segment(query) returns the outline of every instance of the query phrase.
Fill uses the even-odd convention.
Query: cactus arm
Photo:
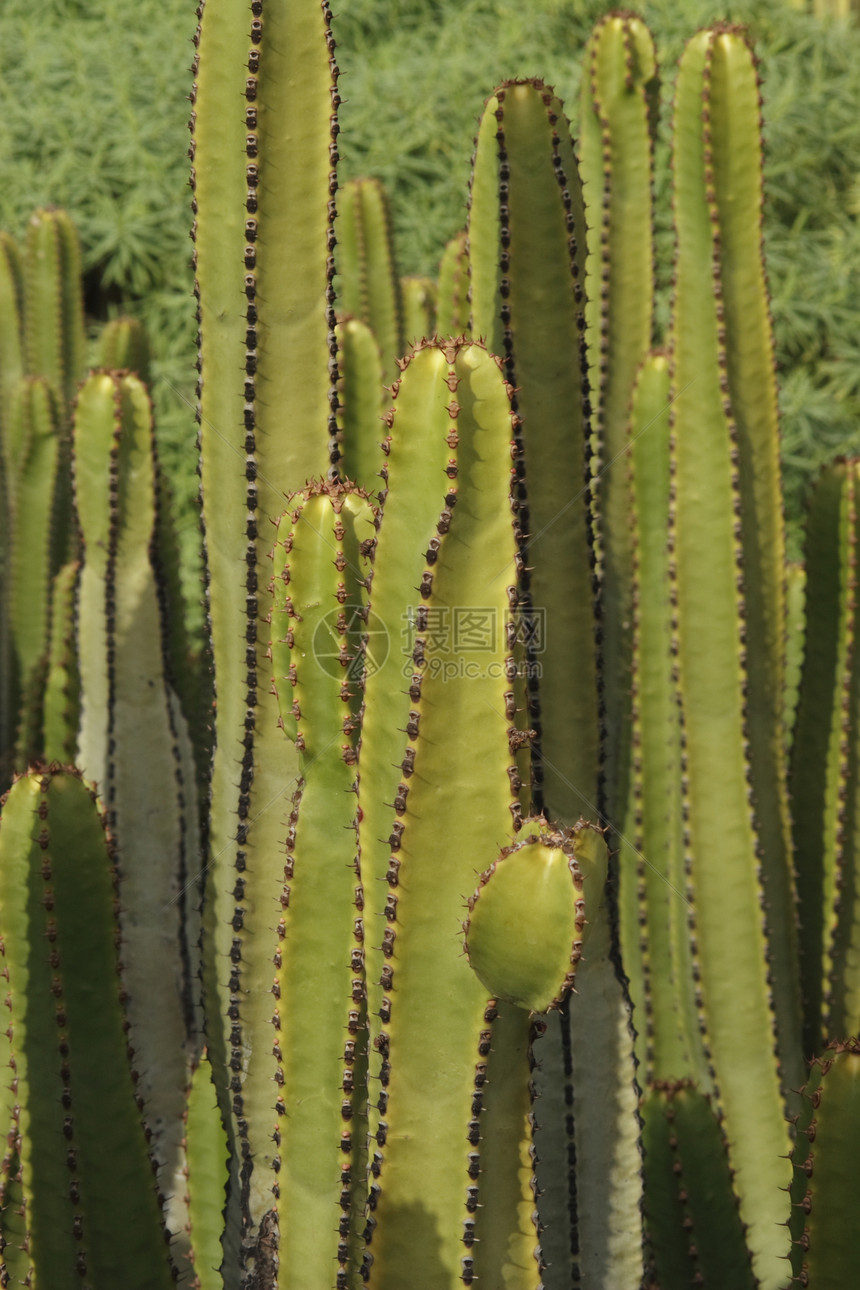
[[[652,36],[639,17],[615,12],[599,21],[586,46],[581,101],[580,167],[589,224],[587,302],[590,378],[594,438],[601,468],[595,485],[600,540],[603,638],[602,657],[606,711],[605,770],[609,819],[619,819],[626,796],[627,743],[630,737],[627,680],[630,669],[630,533],[624,463],[629,405],[635,374],[651,343],[654,284],[654,254],[652,228],[652,186],[653,168],[650,102],[657,85],[657,66]]]
[[[92,374],[81,388],[76,405],[75,426],[86,424],[87,434],[79,437],[73,427],[75,500],[78,516],[86,518],[87,528],[84,540],[88,550],[79,581],[77,622],[82,694],[82,704],[77,763],[84,768],[88,778],[101,787],[107,782],[106,725],[108,706],[108,675],[105,667],[107,634],[105,610],[105,582],[109,560],[110,516],[106,502],[109,493],[111,451],[115,427],[116,403],[116,384],[109,374]]]
[[[473,1247],[475,1284],[499,1285],[504,1290],[540,1290],[543,1261],[540,1247],[534,1183],[532,1088],[530,1081],[533,1020],[526,1010],[498,1000],[481,1111],[480,1175],[480,1239]]]
[[[0,904],[5,964],[8,971],[22,1143],[23,1183],[30,1256],[38,1282],[59,1289],[80,1285],[82,1273],[96,1290],[120,1284],[141,1290],[172,1286],[157,1198],[135,1098],[131,1064],[128,1059],[118,981],[115,880],[109,843],[90,791],[75,774],[61,771],[35,772],[17,781],[6,800],[0,830]]]
[[[599,756],[598,689],[592,613],[592,582],[587,487],[583,487],[587,431],[585,412],[587,382],[583,372],[585,225],[579,180],[568,127],[560,104],[547,87],[528,82],[502,87],[488,103],[480,127],[474,165],[469,228],[473,333],[486,337],[490,348],[505,356],[507,378],[515,388],[525,454],[524,529],[530,535],[527,542],[531,605],[545,614],[545,644],[540,656],[540,693],[547,695],[546,712],[530,711],[530,722],[539,732],[547,810],[553,817],[572,824],[582,815],[594,817]],[[580,733],[574,742],[568,735],[574,725]]]
[[[758,829],[762,842],[762,874],[774,996],[786,1086],[799,1085],[800,1000],[797,970],[797,909],[793,878],[785,751],[781,728],[785,691],[785,540],[779,454],[779,422],[774,345],[763,254],[762,225],[763,198],[761,97],[755,58],[745,38],[729,30],[715,39],[709,70],[710,139],[716,223],[720,238],[721,290],[725,332],[724,369],[737,437],[746,626],[747,720]],[[740,122],[755,123],[752,145]]]
[[[51,632],[44,700],[43,745],[45,760],[69,764],[74,761],[80,713],[80,678],[75,643],[75,611],[77,600],[77,586],[80,569],[79,563],[69,563],[61,569],[54,580],[51,613]]]
[[[384,459],[380,445],[384,434],[382,421],[385,399],[381,354],[377,340],[369,326],[357,318],[350,317],[339,322],[336,329],[339,361],[338,422],[342,438],[340,467],[344,477],[373,493],[379,488],[379,475]]]
[[[364,949],[355,927],[364,903],[356,861],[355,714],[357,647],[356,618],[361,612],[359,546],[373,522],[366,496],[343,485],[321,485],[296,499],[298,505],[281,518],[275,550],[272,646],[279,705],[289,724],[294,724],[302,776],[289,829],[278,935],[273,940],[275,967],[272,1004],[276,1129],[272,1148],[272,1110],[260,1127],[255,1169],[271,1168],[272,1220],[279,1234],[278,1286],[288,1290],[321,1290],[355,1274],[357,1233],[350,1229],[350,1187],[361,1196],[364,1180],[363,1158],[355,1177],[354,1149],[366,1140],[365,1089],[354,1087],[356,1056],[366,1042],[366,1025],[360,1011],[364,995]]]
[[[25,372],[24,335],[23,265],[20,248],[7,232],[0,232],[0,405],[0,423],[5,427],[9,403],[14,387]]]
[[[569,997],[571,1074],[574,1099],[574,1141],[576,1156],[575,1224],[578,1250],[573,1265],[583,1287],[599,1287],[603,1290],[638,1290],[643,1270],[641,1206],[642,1197],[641,1156],[632,1031],[628,998],[619,977],[606,878],[606,847],[600,831],[590,827],[576,834],[577,857],[584,876],[586,909],[597,909],[578,968],[574,994]],[[594,1070],[606,1071],[605,1079],[594,1080]],[[549,1287],[564,1284],[547,1279]]]
[[[225,1188],[228,1175],[227,1162],[228,1148],[212,1077],[213,1073],[205,1052],[198,1062],[192,1076],[186,1118],[186,1156],[188,1164],[188,1222],[194,1270],[199,1280],[199,1290],[222,1290],[223,1282],[218,1272],[222,1257],[221,1244]]]
[[[336,231],[339,247],[338,263],[343,308],[363,321],[371,328],[379,344],[386,380],[396,378],[396,360],[405,350],[402,289],[395,262],[392,224],[387,196],[380,182],[374,179],[356,179],[346,183],[341,191],[339,216]]]
[[[414,615],[426,553],[437,535],[436,526],[450,484],[445,469],[451,450],[446,442],[452,421],[447,408],[456,400],[459,379],[440,345],[421,346],[405,363],[401,380],[395,387],[383,481],[386,494],[373,553],[366,682],[359,757],[360,849],[368,934],[382,925],[387,891],[385,880],[391,854],[388,841],[394,821],[393,802],[404,773],[402,766],[408,743],[406,730],[412,701],[406,691],[412,671],[409,655],[414,635]],[[372,1042],[379,1031],[379,1012],[383,996],[378,971],[368,974],[368,1013]],[[371,1126],[377,1111],[372,1103],[370,1112]]]
[[[648,1079],[684,1079],[693,1074],[704,1088],[710,1084],[696,1018],[681,829],[680,768],[680,730],[670,657],[671,625],[669,594],[668,514],[669,510],[669,361],[665,355],[653,354],[640,367],[631,406],[628,448],[632,557],[632,711],[630,792],[627,816],[619,843],[619,902],[622,957],[634,1005],[634,1022],[640,1037],[640,1059]]]
[[[10,597],[13,637],[22,684],[27,687],[33,670],[47,651],[50,616],[53,534],[60,462],[59,421],[57,402],[47,381],[33,376],[22,381],[17,390],[7,427],[8,447],[6,463],[12,521],[11,549],[9,553]]]
[[[129,317],[118,317],[105,324],[99,338],[96,366],[106,369],[131,371],[145,383],[150,383],[150,350],[147,334],[142,324],[136,319]]]
[[[792,1258],[793,1283],[827,1290],[851,1283],[857,1250],[853,1238],[860,1195],[855,1164],[860,1146],[860,1042],[853,1038],[829,1043],[822,1056],[812,1063],[797,1127],[799,1133],[793,1155],[794,1179],[792,1190]]]
[[[858,490],[860,467],[855,460],[829,466],[818,481],[810,507],[806,542],[807,606],[806,650],[800,685],[793,751],[792,788],[798,883],[801,906],[801,965],[805,1012],[805,1046],[808,1053],[816,1053],[827,1036],[856,1034],[860,1026],[860,980],[857,969],[857,835],[856,802],[858,778],[857,729],[858,690],[856,645],[858,612],[854,572],[858,539]]]
[[[412,346],[424,339],[431,337],[436,330],[435,320],[437,287],[435,282],[430,278],[415,276],[401,277],[401,291],[403,302],[404,318],[403,337],[406,346]]]
[[[332,254],[338,94],[327,3],[309,5],[300,0],[273,0],[262,16],[237,6],[206,4],[202,9],[193,124],[197,276],[201,315],[201,480],[216,709],[206,927],[207,1040],[231,1143],[231,1178],[225,1235],[225,1278],[238,1280],[242,1241],[254,1244],[257,1225],[272,1203],[267,1170],[257,1189],[246,1127],[263,1106],[273,1115],[271,1053],[255,1037],[271,1033],[271,948],[283,871],[283,822],[298,764],[277,726],[277,703],[268,692],[267,632],[261,621],[258,589],[267,582],[268,522],[282,512],[285,495],[325,468],[337,427],[329,389],[335,378]],[[245,117],[226,129],[224,103],[245,98]],[[244,364],[244,383],[235,373]]]
[[[659,1082],[647,1093],[643,1106],[643,1142],[645,1165],[645,1206],[651,1268],[658,1284],[666,1286],[696,1285],[731,1286],[741,1290],[754,1290],[759,1285],[752,1272],[750,1254],[746,1247],[724,1139],[710,1100],[690,1082]]]
[[[28,372],[45,377],[51,385],[62,410],[63,421],[67,418],[78,382],[84,374],[86,343],[83,308],[80,247],[76,231],[70,219],[63,211],[47,209],[36,211],[29,222],[27,235],[25,335]]]
[[[171,1198],[168,1214],[178,1264],[185,1244],[183,1117],[193,1019],[191,953],[184,916],[193,891],[188,879],[198,868],[194,825],[198,816],[193,782],[184,779],[178,727],[165,676],[163,626],[159,596],[150,555],[156,523],[157,473],[151,410],[145,388],[136,377],[96,374],[87,383],[111,396],[109,435],[101,416],[88,417],[92,404],[85,386],[74,421],[75,475],[85,577],[92,552],[101,571],[100,590],[103,634],[88,631],[87,640],[104,646],[101,658],[81,647],[82,704],[85,712],[93,707],[89,687],[94,678],[97,694],[107,690],[107,711],[91,715],[90,738],[102,740],[94,759],[106,774],[103,790],[117,839],[130,1036],[140,1064],[140,1081],[161,1189]],[[107,532],[107,561],[95,548]]]
[[[709,68],[735,36],[704,31],[688,44],[679,72],[675,110],[676,223],[678,239],[673,327],[675,400],[672,444],[675,637],[685,736],[686,811],[697,946],[707,1047],[715,1068],[715,1080],[758,1277],[772,1290],[781,1283],[783,1202],[788,1142],[775,1046],[778,1034],[768,975],[768,949],[763,921],[759,839],[750,805],[751,787],[746,728],[741,536],[734,520],[739,502],[734,425],[726,400],[724,338],[715,303],[714,281],[720,282],[718,251],[721,214],[710,194],[702,123],[703,87],[709,102]],[[788,1080],[795,1060],[791,1031],[782,1037],[783,1075]],[[733,927],[732,972],[726,970],[725,933]],[[738,145],[751,146],[748,125]]]
[[[470,307],[468,298],[469,288],[469,258],[466,232],[460,232],[445,245],[440,263],[436,296],[436,330],[439,335],[459,336],[468,333]]]
[[[509,508],[511,415],[506,387],[493,359],[479,346],[449,348],[450,375],[456,379],[456,401],[449,411],[451,440],[446,514],[435,560],[425,566],[413,657],[414,716],[409,720],[415,764],[391,827],[392,886],[382,938],[386,986],[381,1033],[383,1107],[377,1129],[372,1188],[375,1225],[370,1241],[369,1285],[373,1290],[409,1284],[418,1274],[426,1290],[454,1286],[461,1276],[470,1285],[475,1273],[468,1234],[480,1240],[482,1216],[468,1209],[480,1166],[480,1119],[469,1111],[491,1042],[486,992],[470,971],[459,936],[463,896],[510,836],[520,810],[509,777],[504,628],[509,604],[507,580],[496,576],[499,565],[514,572],[517,540]],[[483,611],[484,634],[470,646],[454,636],[454,608]],[[443,818],[457,846],[440,845],[437,820]],[[451,634],[430,623],[443,610],[449,611]],[[380,929],[368,926],[369,950],[377,949]],[[432,1114],[433,1134],[422,1131]]]

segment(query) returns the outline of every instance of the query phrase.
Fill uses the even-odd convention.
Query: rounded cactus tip
[[[602,831],[582,820],[572,829],[551,828],[544,820],[527,820],[513,846],[504,848],[496,862],[481,875],[479,887],[469,901],[469,917],[464,926],[466,955],[477,976],[494,997],[537,1013],[558,1007],[574,983],[576,967],[602,899],[606,873],[606,849]]]

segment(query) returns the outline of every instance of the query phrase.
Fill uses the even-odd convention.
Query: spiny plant
[[[52,598],[42,760],[15,780],[0,819],[0,936],[9,983],[0,1277],[53,1286],[180,1283],[215,1290],[497,1287],[552,1290],[844,1284],[847,1254],[829,1222],[855,1139],[854,810],[856,461],[825,475],[811,509],[805,648],[794,715],[785,695],[786,601],[773,356],[761,248],[760,102],[755,64],[742,32],[723,24],[694,36],[681,59],[674,103],[675,286],[669,351],[652,353],[652,249],[648,212],[656,97],[654,43],[640,18],[618,13],[601,20],[587,48],[578,154],[558,96],[539,80],[499,85],[480,119],[465,236],[451,245],[435,315],[458,335],[425,337],[398,359],[386,392],[373,313],[337,322],[335,277],[376,275],[373,296],[396,301],[399,282],[392,262],[353,264],[360,237],[336,241],[337,72],[327,3],[206,0],[196,39],[191,150],[199,353],[200,468],[211,680],[196,673],[176,611],[174,544],[145,385],[124,371],[95,370],[77,391],[71,440],[78,542]],[[136,1203],[134,1233],[119,1251],[114,1203],[120,1156]],[[56,749],[74,749],[79,770],[46,764]],[[793,834],[788,817],[788,747],[797,804]],[[798,1096],[804,1055],[813,1061],[805,1104]],[[21,434],[10,433],[2,457],[15,463]],[[99,783],[106,819],[81,775]],[[107,1116],[91,1094],[105,1079]]]

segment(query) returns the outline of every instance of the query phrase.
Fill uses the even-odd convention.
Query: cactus
[[[859,1197],[854,1165],[860,1138],[860,1116],[858,1102],[860,1066],[860,1041],[854,1038],[844,1041],[832,1041],[812,1064],[797,1125],[798,1135],[793,1155],[794,1181],[792,1188],[792,1284],[815,1286],[822,1290],[834,1290],[845,1282],[852,1259],[851,1234]]]
[[[8,1059],[15,1076],[15,1096],[4,1107],[16,1149],[22,1225],[4,1232],[2,1276],[21,1274],[62,1290],[86,1282],[99,1290],[118,1284],[150,1290],[173,1285],[162,1233],[161,1218],[138,1107],[143,1103],[133,1084],[137,1063],[127,1055],[115,938],[118,929],[116,876],[111,842],[88,787],[69,771],[33,771],[17,780],[4,801],[0,840],[0,922],[9,1014]]]
[[[857,635],[856,568],[858,461],[842,461],[827,469],[817,483],[808,518],[806,568],[808,580],[806,641],[798,700],[792,770],[792,800],[802,920],[800,955],[805,1010],[804,1036],[807,1055],[816,1055],[828,1037],[860,1034],[860,985],[856,972],[856,821],[854,813],[857,790],[856,724],[857,702]]]
[[[719,25],[694,37],[681,60],[674,112],[676,275],[669,352],[651,352],[650,150],[656,113],[653,42],[639,18],[615,13],[601,20],[587,48],[579,157],[557,96],[540,82],[505,82],[489,100],[478,131],[467,233],[450,243],[439,276],[435,337],[405,349],[380,187],[356,183],[342,196],[336,264],[337,77],[326,2],[204,0],[196,42],[192,159],[200,332],[200,463],[211,678],[202,678],[181,619],[175,540],[144,384],[127,372],[95,370],[76,394],[73,437],[78,533],[48,519],[77,359],[73,240],[62,216],[38,216],[23,275],[11,243],[0,246],[0,423],[8,526],[2,608],[27,692],[19,742],[81,768],[36,767],[14,783],[0,821],[0,923],[12,1021],[0,1044],[15,1077],[0,1092],[7,1149],[0,1171],[3,1275],[19,1282],[199,1286],[203,1290],[345,1290],[480,1285],[517,1290],[676,1290],[695,1281],[784,1290],[790,1238],[795,1279],[843,1285],[848,1275],[835,1226],[850,1184],[841,1171],[857,1133],[855,956],[854,575],[856,462],[825,473],[811,510],[805,598],[786,601],[772,352],[760,242],[759,102],[753,55],[736,30]],[[351,275],[396,303],[387,323],[334,313],[337,269],[347,299]],[[40,441],[51,469],[27,467],[28,436],[9,411],[14,387],[58,427]],[[801,978],[811,1079],[790,1166],[792,1093],[801,1078]],[[118,1152],[127,1166],[134,1223],[114,1210]],[[132,338],[117,327],[102,341],[111,362],[134,363]],[[82,956],[98,955],[93,1006],[79,1014]],[[375,219],[382,266],[365,272],[356,248]],[[98,781],[111,831],[108,841],[80,772]],[[106,1080],[111,1077],[107,1130],[90,1090]],[[788,832],[786,761],[791,748],[795,835]],[[205,854],[197,834],[199,784],[207,801]],[[38,476],[46,499],[23,505]]]
[[[401,282],[396,269],[390,212],[386,193],[378,180],[365,179],[346,182],[339,196],[338,217],[335,228],[339,249],[338,266],[342,306],[347,312],[366,323],[377,337],[387,380],[395,379],[397,359],[405,351],[404,308]]]

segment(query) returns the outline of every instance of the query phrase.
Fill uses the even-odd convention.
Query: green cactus
[[[335,228],[339,251],[338,256],[339,290],[343,309],[370,327],[379,345],[386,379],[391,382],[396,377],[396,360],[405,351],[404,306],[401,281],[396,269],[390,211],[386,192],[377,179],[359,179],[347,182],[339,193],[337,222]]]
[[[857,462],[826,472],[811,509],[804,608],[796,574],[786,597],[772,352],[760,241],[759,97],[752,51],[727,25],[698,33],[681,59],[674,113],[675,291],[669,352],[652,352],[651,148],[656,112],[654,43],[638,17],[608,14],[586,49],[579,164],[560,100],[541,81],[505,82],[489,100],[478,131],[468,228],[445,252],[432,322],[427,284],[407,357],[383,195],[376,182],[347,186],[335,241],[338,81],[326,2],[205,0],[196,41],[192,158],[200,331],[200,446],[211,678],[203,678],[182,619],[174,528],[144,384],[126,371],[94,371],[77,393],[73,437],[78,535],[49,498],[63,467],[65,411],[81,373],[75,240],[65,216],[38,215],[22,272],[12,243],[0,242],[0,416],[5,514],[0,642],[6,725],[24,682],[20,744],[82,768],[36,767],[12,786],[0,822],[0,938],[10,985],[0,1108],[7,1145],[0,1169],[0,1279],[54,1287],[183,1284],[207,1290],[452,1290],[463,1283],[508,1290],[678,1290],[692,1284],[785,1290],[790,1238],[795,1281],[845,1285],[856,1102],[856,806],[854,641]],[[790,1165],[792,1089],[801,1081],[801,980],[812,1074]],[[101,342],[110,364],[142,365],[136,337],[119,324]],[[111,832],[108,841],[80,772],[99,781]],[[786,764],[790,747],[795,833],[789,836]],[[198,788],[207,802],[205,854],[198,838]],[[354,317],[334,318],[336,280]],[[373,289],[387,312],[364,313]]]
[[[809,1286],[821,1290],[835,1290],[851,1279],[854,1253],[852,1237],[859,1200],[856,1172],[857,1151],[860,1146],[860,1041],[854,1038],[829,1043],[821,1056],[813,1061],[803,1095],[803,1104],[797,1124],[797,1141],[793,1154],[794,1175],[791,1224],[793,1285]]]
[[[856,747],[858,688],[856,642],[857,637],[856,564],[860,462],[841,461],[824,471],[817,484],[809,511],[806,548],[807,594],[807,628],[796,718],[792,771],[792,799],[801,919],[800,959],[804,1001],[804,1037],[807,1056],[817,1055],[828,1038],[860,1034],[860,982],[857,975],[857,816],[858,768]]]
[[[127,1049],[116,938],[119,933],[117,880],[112,845],[90,790],[75,773],[34,770],[16,781],[4,801],[0,839],[0,924],[7,989],[9,1063],[14,1073],[15,1098],[5,1097],[5,1117],[16,1143],[21,1223],[4,1230],[2,1276],[19,1275],[61,1289],[86,1283],[100,1290],[121,1284],[146,1290],[173,1285],[140,1111],[144,1105],[138,1087],[138,1059]]]

